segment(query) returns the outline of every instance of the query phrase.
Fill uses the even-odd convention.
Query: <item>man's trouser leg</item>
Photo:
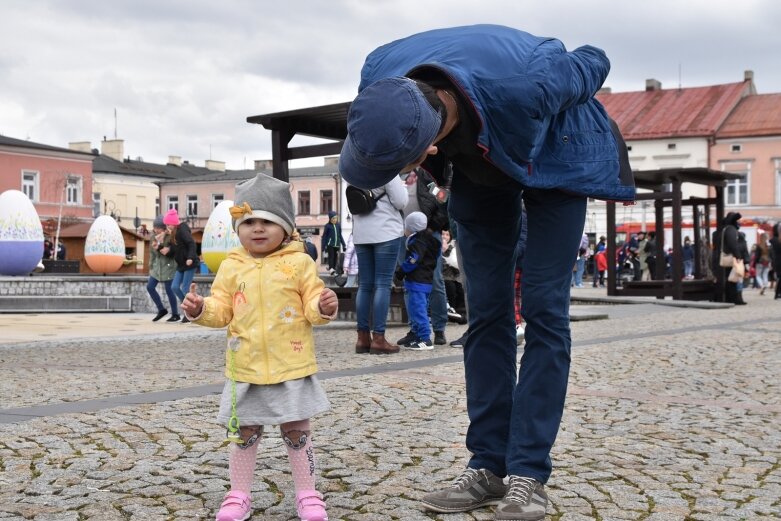
[[[585,221],[586,198],[549,190],[525,190],[524,200],[528,218],[528,232],[522,284],[523,305],[522,314],[527,323],[525,331],[525,346],[517,385],[514,394],[507,452],[507,470],[509,474],[532,477],[545,484],[551,473],[550,452],[558,432],[565,401],[570,363],[571,340],[569,322],[570,283],[572,264],[576,257]]]
[[[498,476],[506,475],[505,460],[513,393],[516,383],[516,362],[517,350],[513,303],[513,279],[515,264],[515,249],[520,231],[521,207],[521,186],[513,181],[493,188],[473,184],[465,176],[455,173],[449,210],[457,225],[461,266],[466,278],[469,321],[469,333],[464,347],[467,405],[470,422],[466,438],[467,449],[473,454],[468,466],[475,468],[486,468]]]

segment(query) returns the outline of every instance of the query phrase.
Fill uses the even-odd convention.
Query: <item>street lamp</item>
[[[104,214],[110,215],[117,223],[121,222],[121,215],[120,211],[116,207],[116,203],[111,200],[104,200]]]

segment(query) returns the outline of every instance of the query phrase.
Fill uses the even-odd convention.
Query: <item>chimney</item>
[[[213,160],[210,159],[205,161],[205,166],[208,170],[224,172],[225,170],[225,162]]]
[[[662,86],[661,82],[655,79],[647,79],[646,81],[646,85],[645,90],[648,91],[655,91],[662,90]]]
[[[257,171],[264,171],[273,169],[273,165],[272,160],[254,160],[254,169]]]
[[[332,167],[337,168],[338,166],[339,156],[332,156],[330,157],[325,157],[324,160],[324,166],[327,167]]]
[[[170,165],[181,166],[182,164],[182,160],[181,156],[177,156],[169,155],[168,160],[168,164]]]
[[[754,78],[754,74],[753,70],[745,70],[744,73],[744,81],[748,81],[753,82]]]
[[[610,94],[613,92],[612,91],[611,87],[603,87],[599,89],[596,94],[598,95],[605,94]]]
[[[106,155],[120,162],[124,160],[124,140],[120,139],[115,139],[113,140],[105,140],[101,142],[101,154]]]
[[[91,142],[87,141],[83,141],[81,142],[69,142],[68,147],[71,150],[81,152],[92,153]]]

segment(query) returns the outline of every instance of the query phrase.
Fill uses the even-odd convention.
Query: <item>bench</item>
[[[23,313],[41,313],[64,312],[70,313],[85,312],[132,312],[132,295],[100,296],[38,296],[14,295],[0,297],[0,312]]]
[[[623,282],[622,287],[617,289],[617,295],[624,296],[651,296],[659,298],[663,298],[666,296],[673,296],[673,281],[669,279],[662,280],[636,281],[627,281]],[[711,300],[714,298],[716,286],[714,281],[706,279],[681,280],[682,300]]]
[[[339,301],[339,314],[345,317],[351,316],[350,313],[354,314],[356,310],[356,299],[358,287],[345,287],[331,286],[330,288],[335,292]],[[402,288],[392,287],[391,291],[389,320],[393,319],[405,323],[408,321],[406,307],[404,303],[404,292]]]

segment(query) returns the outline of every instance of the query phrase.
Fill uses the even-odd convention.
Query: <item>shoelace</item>
[[[454,480],[453,485],[454,488],[462,489],[470,485],[474,481],[480,478],[481,471],[471,468],[467,468],[459,477]]]
[[[524,504],[528,504],[536,487],[536,481],[532,478],[517,476],[509,476],[509,490],[504,499]]]

